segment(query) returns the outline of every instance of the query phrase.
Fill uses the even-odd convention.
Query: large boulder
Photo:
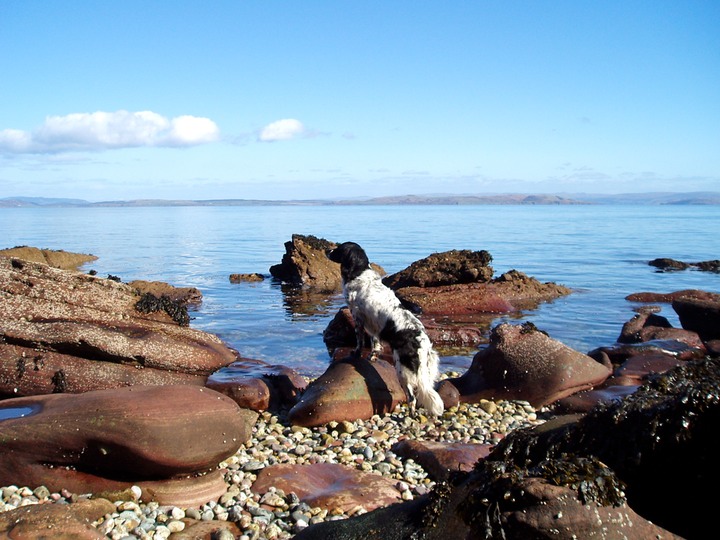
[[[291,240],[285,243],[285,251],[281,263],[271,266],[270,272],[273,277],[286,283],[299,286],[308,286],[318,290],[329,292],[339,291],[342,287],[342,282],[339,264],[330,261],[327,256],[327,252],[337,247],[336,243],[310,235],[293,234]],[[385,273],[381,267],[373,264],[373,268],[381,274]]]
[[[14,258],[30,262],[34,262],[46,264],[55,268],[67,270],[76,270],[81,266],[87,263],[97,260],[96,256],[89,254],[84,254],[68,252],[61,250],[40,249],[35,247],[22,246],[0,250],[0,257]]]
[[[530,323],[515,325],[504,323],[495,327],[492,332],[489,346],[476,354],[468,371],[461,377],[444,381],[441,385],[451,384],[459,390],[461,402],[476,402],[482,399],[515,399],[528,401],[535,407],[544,406],[564,397],[600,384],[611,375],[610,365],[603,365],[587,355],[580,353],[553,339]]]
[[[0,423],[3,435],[0,439],[0,485],[44,486],[53,491],[65,489],[75,493],[99,493],[105,491],[120,491],[137,484],[143,491],[143,501],[156,500],[164,504],[200,504],[218,498],[227,488],[217,467],[221,461],[233,455],[250,437],[257,413],[239,408],[231,399],[209,389],[189,386],[157,386],[124,388],[73,394],[58,394],[10,399],[0,402]]]
[[[0,395],[13,396],[28,395],[53,391],[82,391],[134,384],[202,383],[209,374],[235,360],[238,354],[226,346],[215,336],[178,323],[184,321],[183,311],[168,299],[160,300],[151,295],[140,296],[133,287],[116,281],[63,270],[14,258],[0,257]]]
[[[332,421],[351,421],[370,418],[374,415],[388,413],[405,400],[406,396],[398,380],[393,363],[381,359],[371,362],[364,357],[357,359],[350,358],[348,349],[338,349],[335,358],[323,375],[310,383],[298,402],[290,411],[288,417],[292,424],[307,427],[319,426]]]
[[[720,294],[707,292],[703,294],[698,294],[692,297],[684,297],[675,299],[671,305],[678,315],[683,329],[694,331],[705,341],[720,339]]]
[[[526,309],[535,309],[542,301],[549,301],[571,293],[567,287],[550,282],[543,283],[514,269],[488,282],[464,283],[433,287],[406,287],[396,291],[397,296],[406,304],[415,306],[424,316],[448,316],[453,317],[483,313],[501,314]]]
[[[453,250],[434,254],[413,263],[406,269],[383,279],[384,284],[393,289],[399,289],[405,287],[434,287],[438,286],[465,283],[489,282],[493,275],[493,269],[489,265],[493,258],[488,251]]]
[[[93,523],[116,511],[115,504],[103,498],[83,500],[69,504],[43,504],[23,506],[18,508],[0,513],[0,537],[8,539],[38,539],[51,538],[55,540],[102,540],[106,538],[97,528],[93,527]]]

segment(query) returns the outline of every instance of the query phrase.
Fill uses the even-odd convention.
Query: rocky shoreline
[[[466,373],[445,373],[438,388],[448,410],[438,419],[409,414],[387,355],[376,362],[346,360],[353,333],[351,319],[341,310],[325,331],[324,339],[332,360],[325,374],[310,382],[287,367],[250,360],[184,323],[181,306],[202,300],[198,290],[174,291],[158,284],[128,284],[52,267],[47,253],[32,262],[15,252],[0,255],[0,395],[0,485],[0,535],[34,537],[49,533],[55,538],[378,538],[425,537],[525,538],[530,535],[572,538],[601,532],[606,538],[695,537],[712,521],[702,489],[717,479],[711,460],[719,448],[713,431],[719,416],[720,295],[703,291],[678,291],[664,295],[635,294],[632,301],[672,303],[684,328],[674,328],[648,305],[621,329],[617,342],[585,354],[570,349],[530,324],[501,324],[489,330],[462,323],[469,313],[490,315],[524,309],[571,291],[555,284],[543,284],[515,270],[494,279],[488,252],[455,251],[431,256],[387,280],[411,309],[418,311],[437,345],[475,344],[489,333],[489,343],[477,354]],[[298,287],[327,291],[338,285],[337,272],[322,256],[330,241],[296,235],[286,246],[286,257],[273,270]]]

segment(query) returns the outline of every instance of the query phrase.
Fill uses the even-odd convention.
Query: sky
[[[623,193],[653,191],[720,191],[720,2],[716,0],[499,1],[431,0],[156,1],[2,0],[0,4],[0,198],[19,196],[66,197],[95,201],[145,199],[329,199],[414,194],[571,193]]]

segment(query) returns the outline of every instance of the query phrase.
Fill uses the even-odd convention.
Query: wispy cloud
[[[272,142],[292,139],[304,136],[308,133],[303,123],[296,119],[282,119],[271,123],[264,127],[260,132],[257,139],[262,142]]]
[[[48,116],[40,127],[30,132],[16,129],[5,129],[0,131],[0,153],[12,154],[35,153],[56,153],[72,151],[95,151],[113,149],[139,147],[185,147],[208,143],[218,140],[220,134],[218,126],[208,118],[184,115],[169,119],[157,113],[150,111],[131,112],[123,110],[113,112],[75,113],[64,116]]]

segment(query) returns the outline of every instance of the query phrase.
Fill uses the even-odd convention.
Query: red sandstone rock
[[[47,539],[60,540],[101,540],[106,538],[91,524],[107,514],[115,512],[115,505],[109,501],[101,498],[97,499],[84,500],[70,504],[53,504],[31,505],[0,513],[0,538],[23,540]]]
[[[270,409],[276,410],[283,407],[294,405],[298,397],[307,386],[307,381],[295,371],[287,367],[278,365],[271,365],[259,360],[242,359],[220,369],[208,377],[206,386],[230,397],[242,407],[258,411],[264,411]]]
[[[383,414],[391,411],[400,403],[405,401],[406,397],[397,378],[394,365],[381,358],[373,362],[368,361],[369,351],[364,351],[363,358],[355,360],[347,357],[350,351],[346,349],[338,349],[335,359],[322,376],[310,383],[298,402],[289,412],[289,419],[292,424],[309,427],[322,425],[333,420],[337,421],[367,419],[376,414]]]
[[[129,285],[137,290],[142,294],[149,293],[157,297],[165,296],[173,301],[185,304],[200,304],[202,301],[202,295],[201,291],[194,287],[177,287],[161,281],[152,281],[136,280],[129,283]]]
[[[599,363],[588,356],[573,350],[536,329],[531,323],[520,325],[502,324],[494,327],[490,340],[490,345],[476,355],[470,368],[464,375],[448,381],[457,387],[464,402],[476,402],[482,399],[513,399],[526,400],[536,407],[546,405],[564,397],[600,384],[607,379],[611,372],[609,367]]]
[[[15,395],[21,386],[28,394],[46,392],[51,381],[45,380],[35,390],[28,384],[20,384],[22,358],[26,363],[28,381],[30,363],[35,369],[47,357],[48,365],[74,357],[62,371],[66,388],[106,388],[116,381],[121,385],[149,383],[147,373],[139,374],[146,368],[204,376],[235,360],[238,355],[222,343],[216,336],[176,324],[167,315],[159,314],[144,315],[134,308],[140,297],[132,287],[115,281],[52,268],[47,265],[0,257],[0,316],[3,347],[0,351],[0,370],[5,376],[0,378],[0,394]],[[87,362],[110,363],[115,367],[102,366],[83,372],[82,365],[88,366]],[[87,373],[99,376],[108,372],[109,380],[96,379],[97,385],[92,387],[93,380]],[[53,370],[51,378],[60,370]]]
[[[339,508],[349,513],[359,506],[369,511],[392,504],[401,500],[401,494],[395,487],[396,481],[374,474],[360,471],[340,464],[324,463],[298,465],[290,464],[273,465],[260,471],[251,491],[260,494],[266,493],[273,486],[287,493],[293,492],[303,501],[313,507],[318,507],[330,510]]]
[[[424,316],[459,316],[482,313],[507,313],[524,309],[534,309],[543,301],[548,301],[571,293],[570,289],[553,283],[543,283],[522,273],[512,270],[487,283],[456,284],[444,286],[423,288],[417,287],[406,287],[395,292],[403,302],[418,306]]]
[[[74,394],[59,394],[12,399],[0,402],[0,411],[7,413],[25,410],[29,414],[0,421],[3,436],[0,440],[0,485],[15,484],[33,486],[45,485],[52,491],[66,489],[76,493],[92,493],[124,489],[136,483],[143,489],[143,500],[156,500],[169,504],[194,504],[217,498],[227,489],[217,469],[218,463],[234,454],[249,438],[257,413],[241,409],[229,398],[206,388],[187,386],[158,386],[125,388]]]
[[[564,413],[586,413],[600,403],[608,403],[623,399],[632,394],[637,390],[638,386],[608,384],[598,388],[579,392],[561,399],[555,403],[555,409]]]
[[[677,313],[683,328],[696,332],[705,341],[720,339],[720,294],[706,292],[690,297],[683,297],[673,300],[672,307]]]
[[[493,258],[488,251],[453,250],[434,254],[413,263],[407,268],[383,279],[383,283],[389,287],[397,290],[406,287],[434,287],[446,285],[465,283],[488,282],[492,278],[493,270],[489,265]]]
[[[393,445],[392,449],[397,455],[407,459],[412,459],[423,467],[429,477],[436,481],[446,480],[451,472],[458,471],[470,472],[478,460],[486,458],[490,453],[494,445],[471,443],[451,443],[405,439]]]
[[[34,247],[23,246],[13,248],[0,250],[0,257],[14,258],[25,261],[45,264],[52,267],[67,270],[76,270],[82,265],[97,260],[96,256],[88,254],[83,254],[68,252],[61,250],[38,249]]]

